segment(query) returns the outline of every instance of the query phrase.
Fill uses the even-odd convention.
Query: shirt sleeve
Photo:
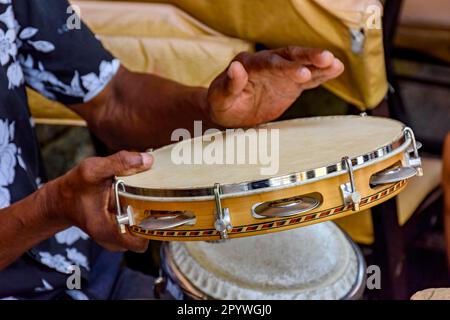
[[[66,0],[14,0],[13,5],[14,14],[16,18],[17,40],[19,51],[18,56],[27,85],[49,98],[67,104],[87,102],[101,92],[105,86],[115,74],[119,68],[120,62],[109,53],[85,24],[80,21]]]

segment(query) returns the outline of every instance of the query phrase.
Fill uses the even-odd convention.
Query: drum
[[[162,262],[161,277],[157,280],[156,293],[159,297],[172,297],[180,299],[231,299],[235,300],[274,299],[304,299],[320,300],[361,299],[365,286],[365,265],[363,257],[357,246],[331,221],[302,228],[295,229],[275,234],[266,234],[254,237],[231,239],[227,241],[213,242],[175,242],[165,243],[162,248]]]
[[[152,152],[155,160],[152,170],[131,176],[116,178],[115,187],[118,221],[122,231],[146,238],[165,241],[212,240],[250,236],[295,228],[342,217],[371,207],[389,199],[403,190],[409,178],[421,174],[421,163],[413,131],[396,120],[367,116],[335,116],[299,119],[271,123],[253,129],[213,133],[167,146]],[[263,172],[264,161],[240,164],[218,163],[179,163],[179,159],[174,160],[174,153],[200,145],[200,150],[208,150],[217,140],[226,146],[248,141],[239,147],[223,150],[226,157],[231,153],[249,158],[264,147],[278,155],[278,170],[274,173]],[[270,138],[252,140],[250,133],[271,132]],[[258,142],[258,151],[253,150]]]

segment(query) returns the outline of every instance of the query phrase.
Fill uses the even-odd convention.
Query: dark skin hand
[[[141,151],[171,143],[170,136],[175,129],[184,128],[193,131],[194,120],[202,120],[203,128],[250,127],[276,119],[306,90],[313,88],[340,75],[344,69],[343,64],[330,53],[321,50],[290,47],[276,50],[264,51],[252,54],[246,53],[239,54],[225,71],[216,78],[208,89],[186,86],[157,76],[132,72],[122,67],[105,89],[90,102],[70,107],[87,121],[90,129],[110,148],[117,151],[125,149]],[[148,242],[140,238],[120,234],[114,218],[115,210],[113,201],[112,184],[114,176],[125,176],[150,169],[153,159],[149,154],[122,151],[109,157],[87,159],[63,176],[46,184],[33,194],[9,207],[0,210],[0,269],[4,268],[37,243],[72,225],[78,226],[108,250],[117,251],[131,250],[141,252],[145,250]]]
[[[315,49],[304,49],[296,47],[290,47],[271,51],[262,51],[255,54],[243,53],[237,56],[227,71],[222,73],[212,84],[208,93],[208,98],[210,106],[210,116],[213,121],[225,127],[252,127],[275,119],[282,115],[286,110],[301,94],[304,90],[314,88],[327,81],[341,74],[344,69],[344,65],[329,52]]]
[[[119,233],[114,218],[114,205],[112,187],[112,180],[115,175],[128,175],[150,169],[153,158],[147,154],[123,151],[108,157],[102,158],[89,158],[63,176],[47,183],[39,190],[22,200],[0,211],[0,270],[18,258],[24,252],[36,244],[69,227],[74,225],[79,227],[89,234],[94,240],[110,251],[118,251],[131,250],[142,253],[146,249],[148,242],[130,235]]]

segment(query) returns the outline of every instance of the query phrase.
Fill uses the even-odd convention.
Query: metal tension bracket
[[[228,208],[222,208],[221,199],[220,188],[220,184],[216,183],[214,186],[214,194],[216,209],[216,220],[214,226],[215,228],[220,234],[221,239],[228,239],[228,232],[231,231],[232,227],[231,223],[231,219]]]
[[[361,194],[356,190],[356,186],[354,176],[353,166],[351,161],[349,157],[345,157],[341,159],[343,164],[347,169],[348,173],[350,182],[340,185],[342,195],[345,205],[352,205],[352,211],[360,211]]]
[[[126,233],[126,225],[130,225],[131,226],[135,224],[133,212],[132,213],[131,207],[127,207],[127,213],[125,214],[122,213],[122,207],[120,203],[119,194],[119,188],[121,188],[123,192],[124,190],[125,192],[124,186],[124,182],[121,180],[116,180],[114,184],[114,190],[116,206],[116,219],[119,229],[120,233]]]
[[[405,157],[406,165],[415,168],[417,171],[417,176],[423,176],[423,171],[422,166],[421,159],[419,155],[418,150],[421,144],[420,143],[416,141],[414,133],[412,129],[408,127],[405,127],[403,131],[405,138],[406,139],[410,138],[412,142],[412,148],[410,147],[405,154]]]

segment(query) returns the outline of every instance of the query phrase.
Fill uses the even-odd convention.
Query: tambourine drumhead
[[[198,242],[170,242],[168,253],[175,267],[189,283],[209,297],[217,299],[333,299],[354,298],[360,293],[363,285],[364,263],[360,253],[345,234],[333,222],[324,223],[274,234],[269,234],[247,238],[240,238],[218,243]]]
[[[192,144],[192,140],[188,140],[156,150],[153,154],[156,161],[150,171],[127,177],[121,177],[126,186],[141,188],[158,189],[180,189],[209,188],[216,183],[223,185],[253,181],[257,181],[275,176],[280,176],[339,163],[344,156],[355,157],[369,153],[398,139],[402,136],[403,124],[397,121],[385,118],[350,116],[338,116],[334,117],[322,117],[298,119],[272,123],[258,128],[279,129],[279,171],[273,175],[261,175],[261,168],[267,165],[262,163],[230,165],[224,164],[175,164],[171,157],[174,146],[181,148],[183,144]],[[234,140],[237,133],[224,136],[224,145],[230,139]],[[267,138],[267,150],[271,150],[270,138]],[[212,142],[202,141],[203,147]],[[200,137],[193,140],[204,139]]]

